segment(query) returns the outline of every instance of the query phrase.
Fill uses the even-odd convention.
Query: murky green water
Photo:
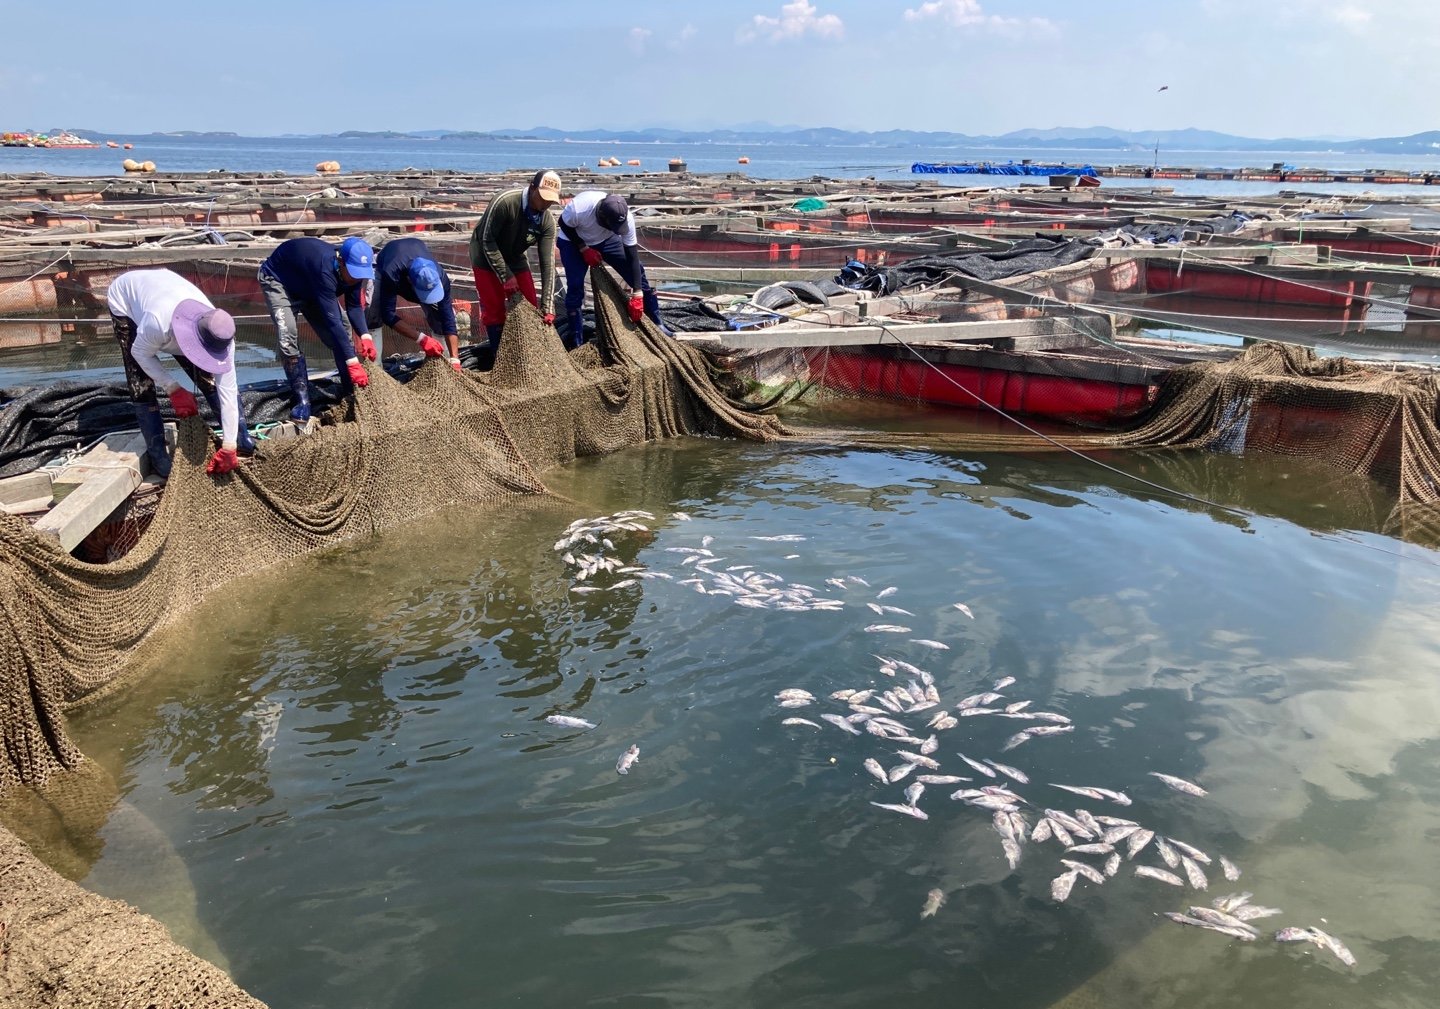
[[[990,457],[918,447],[883,451],[693,441],[649,446],[549,475],[577,505],[517,501],[486,511],[457,511],[235,586],[150,650],[148,678],[77,725],[82,744],[117,773],[132,809],[113,823],[91,884],[152,909],[200,947],[212,941],[241,983],[277,1007],[546,1006],[904,1006],[1399,1007],[1431,1005],[1440,976],[1440,890],[1433,879],[1440,831],[1440,572],[1435,554],[1363,531],[1384,509],[1364,494],[1328,495],[1313,472],[1218,457],[1112,458],[1152,479],[1257,509],[1263,517],[1241,520],[1128,486],[1121,478],[1059,457]],[[1003,757],[1035,779],[1022,793],[1045,805],[1099,807],[1045,787],[1051,781],[1126,789],[1134,819],[1238,862],[1256,899],[1287,912],[1258,925],[1320,925],[1347,941],[1360,960],[1354,972],[1310,947],[1246,944],[1172,925],[1155,915],[1197,901],[1127,873],[1056,906],[1048,897],[1060,850],[1029,846],[1018,871],[1008,870],[987,814],[928,791],[921,823],[870,806],[900,799],[861,770],[861,758],[885,752],[873,737],[782,727],[772,694],[792,685],[822,694],[875,682],[878,650],[930,668],[947,703],[1013,674],[1008,696],[1072,716],[1077,732],[1030,742]],[[627,508],[656,511],[656,537],[617,542],[622,554],[676,579],[577,597],[550,546],[571,519]],[[837,613],[751,610],[682,585],[681,553],[707,535],[727,565],[749,563],[848,601]],[[938,758],[958,775],[957,751],[993,757],[1016,724],[970,717],[942,737]],[[887,585],[915,635],[950,643],[942,653],[862,628],[878,619],[863,603]],[[1204,800],[1165,791],[1146,770],[1195,778],[1211,790]],[[139,817],[170,839],[178,858],[154,857],[154,831],[128,828]],[[919,908],[932,886],[950,897],[936,918],[921,922]],[[545,724],[558,711],[600,723],[584,733]],[[613,765],[632,742],[642,758],[626,778]],[[841,593],[824,582],[842,574],[870,582]],[[916,426],[920,418],[871,415],[874,426]],[[1234,890],[1214,873],[1210,895]],[[753,540],[792,532],[804,542]]]

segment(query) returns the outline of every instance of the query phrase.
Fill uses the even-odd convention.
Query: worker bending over
[[[599,191],[582,191],[560,213],[558,246],[566,280],[565,308],[570,330],[569,345],[573,348],[583,343],[583,317],[581,312],[585,295],[585,281],[589,268],[608,263],[629,287],[628,313],[631,321],[638,323],[643,313],[663,328],[659,314],[658,300],[646,277],[640,258],[635,224],[624,197]]]
[[[247,429],[239,401],[233,359],[235,324],[230,314],[216,308],[198,287],[168,269],[131,270],[114,279],[107,290],[107,303],[121,351],[130,392],[152,471],[167,479],[171,471],[156,389],[164,388],[177,418],[196,417],[199,411],[195,396],[180,384],[157,356],[162,352],[171,355],[199,389],[222,426],[222,442],[206,465],[207,472],[220,475],[236,469],[239,454],[252,455],[256,447]]]
[[[433,334],[443,334],[447,341],[449,362],[456,371],[461,370],[457,323],[451,295],[451,282],[424,242],[417,238],[406,237],[389,240],[381,249],[376,259],[374,296],[367,310],[367,322],[372,327],[382,323],[409,339],[414,340],[427,357],[442,357],[447,350]],[[419,325],[400,317],[397,310],[397,301],[401,296],[422,306],[429,332]]]
[[[268,310],[277,331],[279,357],[292,391],[291,419],[303,423],[311,418],[310,393],[307,365],[300,348],[296,314],[303,315],[335,358],[343,396],[350,396],[355,388],[368,386],[368,378],[349,335],[352,328],[359,340],[358,354],[373,362],[377,356],[364,314],[364,282],[374,277],[373,249],[359,237],[346,238],[339,250],[319,238],[301,237],[282,242],[259,268],[259,282]],[[345,302],[345,314],[339,309],[342,297]]]
[[[482,319],[491,347],[497,348],[510,302],[522,295],[540,310],[547,325],[553,324],[554,260],[556,237],[555,218],[549,209],[560,201],[561,182],[557,174],[550,171],[537,172],[526,187],[501,193],[490,201],[472,235],[469,248]],[[537,246],[541,277],[539,300],[526,256],[530,246]]]

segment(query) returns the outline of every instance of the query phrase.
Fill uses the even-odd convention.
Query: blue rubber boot
[[[291,420],[302,424],[311,418],[310,388],[305,357],[298,355],[293,357],[282,357],[282,366],[292,391],[295,402],[290,412]]]
[[[567,349],[575,349],[582,345],[585,341],[583,313],[579,311],[567,313],[569,333],[567,344]]]
[[[163,420],[158,405],[136,404],[135,409],[138,426],[146,444],[146,454],[153,473],[166,479],[170,476],[172,465],[165,437]]]
[[[497,350],[500,342],[503,325],[487,325],[485,328],[489,345],[493,350]]]

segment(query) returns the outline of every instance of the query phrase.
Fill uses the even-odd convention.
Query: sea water
[[[75,719],[76,739],[116,776],[126,808],[155,826],[139,843],[117,829],[102,852],[93,881],[220,951],[240,984],[277,1007],[544,1006],[877,1006],[1423,1007],[1440,983],[1440,894],[1432,872],[1440,822],[1439,557],[1374,533],[1386,505],[1364,485],[1337,488],[1296,463],[1163,453],[1110,457],[1122,474],[1067,456],[973,454],[948,440],[964,416],[866,405],[827,416],[878,433],[921,432],[882,449],[828,442],[766,445],[697,438],[644,446],[546,474],[563,500],[518,499],[442,513],[235,583],[143,650],[135,686]],[[1006,697],[1070,716],[1076,731],[999,754],[1001,739],[1023,724],[964,718],[933,754],[947,771],[966,773],[955,753],[995,757],[1027,772],[1036,805],[1100,808],[1047,782],[1124,789],[1135,805],[1108,809],[1236,862],[1245,876],[1198,894],[1121,874],[1102,887],[1082,883],[1063,906],[1048,896],[1060,850],[1028,845],[1018,870],[1008,869],[988,815],[929,789],[922,823],[870,805],[903,800],[861,768],[876,740],[780,722],[840,709],[826,695],[844,687],[892,686],[873,655],[898,657],[931,671],[946,706],[1009,675]],[[614,535],[614,554],[657,578],[584,595],[552,544],[571,521],[627,509],[649,510],[648,531]],[[754,610],[683,583],[696,568],[675,548],[711,550],[714,570],[747,565],[845,602],[837,613]],[[1253,944],[1173,925],[1157,915],[1239,888],[1284,911]],[[1281,925],[1319,926],[1346,941],[1360,962],[1352,971],[1322,952],[1268,941]],[[136,852],[159,832],[173,847],[193,889],[193,916],[174,913],[175,863]],[[891,586],[884,602],[909,610],[910,635],[867,633],[869,602]],[[1146,775],[1153,770],[1201,782],[1208,797],[1181,796]],[[821,698],[813,708],[778,709],[772,695],[793,686]],[[1218,510],[1133,481],[1132,475],[1241,510]],[[548,725],[551,713],[589,719],[592,731]],[[948,896],[933,919],[919,913],[932,887]],[[634,743],[641,758],[623,778],[614,763]]]

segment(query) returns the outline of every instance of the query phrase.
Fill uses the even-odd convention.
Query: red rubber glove
[[[348,374],[356,387],[363,388],[368,386],[368,376],[362,365],[357,362],[347,363],[347,368]]]
[[[450,358],[450,366],[458,373],[463,371],[462,361],[458,358]]]
[[[181,387],[169,393],[170,404],[177,418],[186,418],[198,416],[198,404],[193,394]]]
[[[236,449],[232,448],[221,448],[214,453],[206,466],[206,472],[213,475],[227,474],[237,468],[239,461]]]
[[[440,357],[446,355],[446,350],[444,346],[440,341],[433,337],[428,335],[422,334],[418,342],[419,349],[428,357]]]
[[[548,326],[552,326],[556,317],[554,313],[546,313],[543,317],[544,324]]]
[[[513,275],[502,282],[502,290],[507,296],[516,294],[519,290],[519,283],[516,277]]]
[[[644,307],[642,294],[635,294],[630,297],[627,305],[629,318],[632,323],[639,323],[643,315]]]
[[[360,337],[359,343],[357,347],[357,356],[364,360],[372,361],[377,361],[377,351],[372,338],[368,334]]]
[[[581,251],[582,259],[588,267],[599,267],[603,261],[603,257],[599,250],[587,246]]]

